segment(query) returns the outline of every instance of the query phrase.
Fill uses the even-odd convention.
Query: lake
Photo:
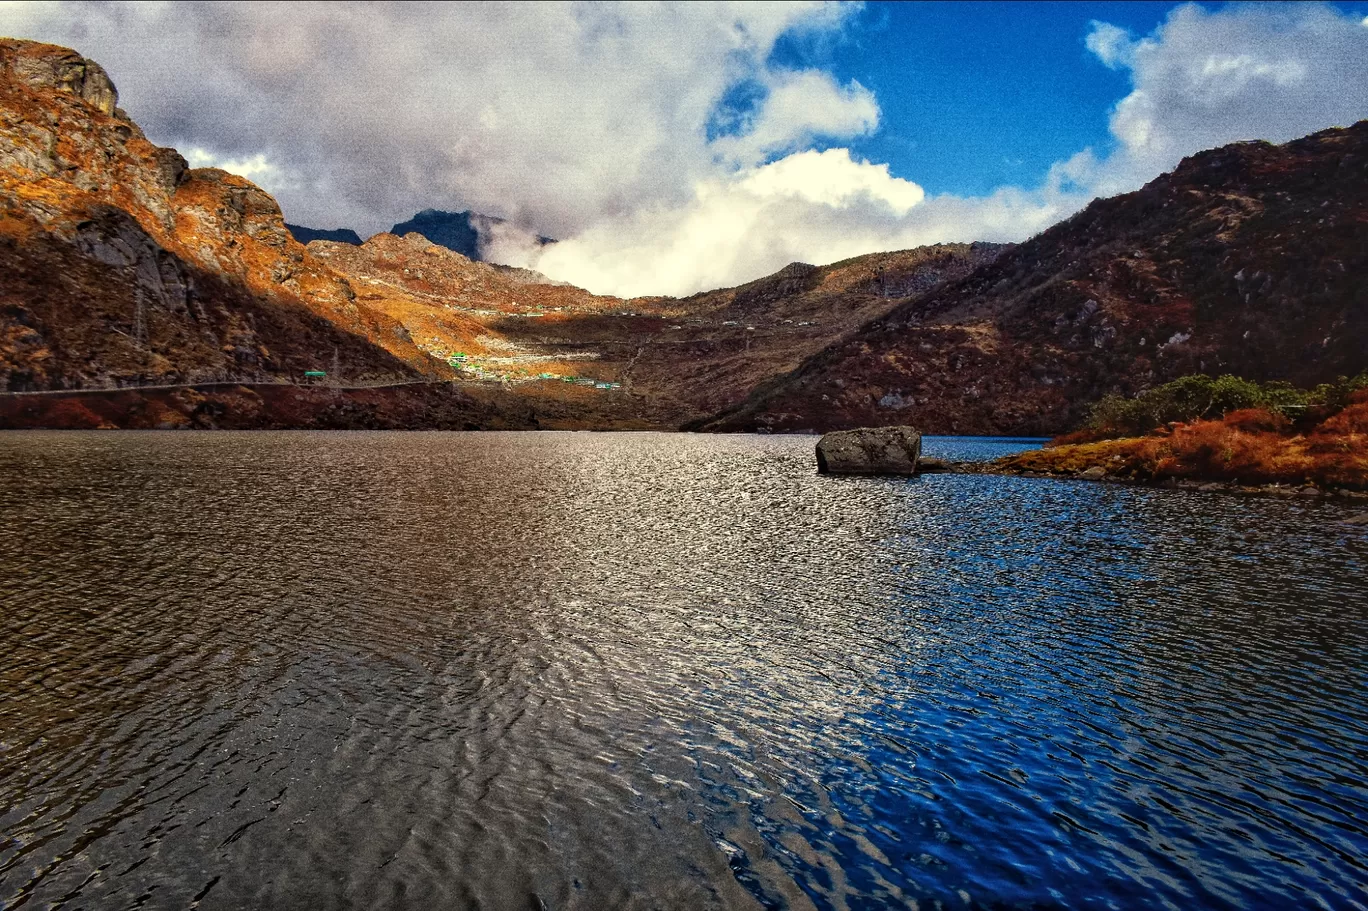
[[[1339,522],[1363,506],[1008,477],[830,478],[814,474],[813,437],[555,433],[10,433],[0,441],[0,908],[255,908],[1332,909],[1368,907],[1368,530]],[[930,437],[925,454],[988,459],[1035,443]]]

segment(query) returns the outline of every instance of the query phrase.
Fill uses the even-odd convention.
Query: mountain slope
[[[1079,422],[1089,404],[1110,390],[1128,393],[1194,372],[1228,372],[1260,380],[1284,379],[1305,386],[1368,368],[1368,293],[1360,278],[1368,268],[1368,121],[1276,146],[1260,142],[1236,144],[1193,156],[1136,192],[1098,201],[972,274],[895,308],[703,425],[709,429],[819,430],[868,424],[913,423],[927,431],[947,433],[1057,433]]]
[[[868,254],[824,266],[793,263],[774,274],[737,287],[702,293],[668,304],[666,309],[675,323],[634,354],[633,375],[638,387],[659,398],[686,403],[691,414],[686,423],[691,426],[704,416],[741,402],[756,386],[795,368],[806,358],[865,323],[883,315],[908,300],[914,300],[944,282],[957,280],[1000,255],[1006,245],[980,243],[935,245],[903,251]]]
[[[635,425],[674,428],[740,402],[756,384],[794,367],[834,339],[945,280],[961,277],[1000,254],[1000,244],[942,245],[901,252],[872,254],[823,267],[793,264],[778,273],[740,286],[679,299],[602,297],[530,272],[476,262],[413,233],[401,238],[381,233],[360,246],[312,243],[309,251],[348,278],[362,302],[399,320],[419,345],[439,357],[455,351],[469,355],[470,363],[515,384],[525,397],[560,400],[569,392],[563,384],[531,381],[543,374],[584,377],[622,385],[622,395],[598,396],[594,421],[609,413]]]
[[[288,233],[275,200],[245,179],[212,169],[189,169],[179,153],[153,145],[117,106],[117,92],[101,68],[69,49],[23,41],[0,40],[0,275],[0,389],[21,390],[234,379],[267,380],[296,378],[306,370],[338,365],[355,381],[397,380],[444,370],[405,338],[399,323],[358,303],[348,282],[307,253]]]

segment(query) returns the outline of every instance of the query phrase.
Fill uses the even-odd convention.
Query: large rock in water
[[[921,442],[921,434],[908,425],[831,432],[824,435],[817,444],[816,455],[819,473],[830,474],[879,475],[885,474],[911,476],[917,473]]]

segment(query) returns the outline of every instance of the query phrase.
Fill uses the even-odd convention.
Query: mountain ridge
[[[101,68],[70,49],[8,39],[0,41],[0,267],[9,277],[0,291],[0,386],[14,391],[128,383],[287,378],[340,360],[356,379],[410,377],[435,369],[390,319],[358,304],[349,283],[308,254],[288,233],[275,200],[246,179],[215,169],[190,169],[176,150],[156,147],[117,106],[117,91]]]
[[[388,233],[401,237],[411,233],[420,234],[431,242],[459,253],[473,261],[486,262],[485,249],[497,228],[509,224],[505,219],[467,210],[454,212],[430,208],[422,210],[406,221],[395,224]],[[538,235],[531,235],[533,242],[540,246],[557,243],[554,239]]]
[[[715,430],[814,430],[909,421],[935,433],[1055,434],[1079,423],[1088,404],[1107,392],[1127,393],[1186,374],[1213,371],[1310,385],[1368,368],[1368,302],[1353,277],[1368,266],[1368,120],[1284,143],[1241,143],[1199,153],[1132,193],[1099,200],[971,274],[897,308],[815,355],[788,376],[776,378],[739,405],[694,426]]]
[[[448,410],[402,406],[403,391],[377,395],[367,406],[378,421],[477,419],[485,425],[783,431],[910,421],[931,432],[1054,433],[1067,428],[1099,396],[1207,369],[1301,382],[1364,369],[1367,307],[1353,277],[1368,267],[1368,122],[1279,145],[1248,142],[1200,153],[1133,193],[1099,201],[1020,245],[948,244],[866,255],[823,266],[797,262],[751,282],[677,299],[600,297],[530,271],[478,261],[415,232],[300,244],[271,196],[247,180],[216,169],[190,169],[177,151],[154,146],[118,107],[118,93],[102,68],[68,48],[4,39],[0,41],[0,270],[0,388],[16,392],[156,384],[298,384],[310,370],[333,386],[435,383],[480,404]],[[271,407],[297,416],[313,395],[290,399],[272,392],[258,420],[272,427]]]

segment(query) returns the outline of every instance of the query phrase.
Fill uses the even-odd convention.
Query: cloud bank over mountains
[[[986,196],[927,195],[914,179],[852,155],[840,144],[881,129],[879,101],[868,88],[820,69],[788,69],[770,59],[784,34],[836,39],[862,11],[858,5],[829,3],[640,5],[0,4],[0,33],[67,44],[104,64],[121,91],[121,102],[156,142],[178,146],[196,166],[216,163],[259,182],[278,197],[292,222],[372,233],[425,208],[471,209],[511,220],[486,253],[601,292],[623,294],[681,293],[747,281],[797,259],[820,264],[857,254],[943,241],[1024,240],[1097,197],[1133,189],[1198,150],[1245,138],[1280,141],[1368,116],[1368,24],[1323,5],[1178,7],[1152,35],[1135,36],[1107,23],[1094,23],[1085,43],[1100,65],[1129,72],[1133,88],[1110,113],[1111,147],[1084,150],[1052,167],[1035,186],[1001,188]],[[562,240],[544,249],[527,240],[536,231]]]

